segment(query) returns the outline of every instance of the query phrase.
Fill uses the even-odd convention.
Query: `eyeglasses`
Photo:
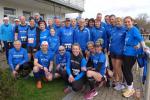
[[[60,49],[59,52],[64,51],[66,51],[64,49]]]

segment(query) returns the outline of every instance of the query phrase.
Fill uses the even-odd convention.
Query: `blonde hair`
[[[116,17],[116,22],[118,20],[122,22],[123,22],[123,19],[120,17]]]
[[[17,43],[22,44],[21,41],[17,40],[16,39],[13,43],[13,45]]]
[[[78,43],[74,43],[72,46],[73,49],[74,46],[78,46],[80,51],[79,53],[82,57],[83,55],[80,45]]]

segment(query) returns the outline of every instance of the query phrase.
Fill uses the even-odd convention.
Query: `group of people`
[[[0,28],[0,40],[4,43],[4,47],[6,52],[7,63],[9,64],[13,77],[16,78],[22,70],[29,69],[28,74],[32,70],[35,78],[37,82],[36,86],[40,89],[42,88],[42,80],[47,81],[52,81],[53,79],[61,77],[65,83],[65,87],[64,92],[66,93],[71,90],[76,91],[82,91],[85,86],[83,85],[89,85],[90,87],[89,91],[85,93],[84,97],[89,100],[94,98],[98,93],[95,88],[97,87],[106,81],[108,81],[106,71],[108,68],[113,71],[113,88],[118,91],[123,90],[123,97],[129,97],[133,95],[135,91],[133,85],[133,78],[132,69],[136,61],[139,49],[146,50],[147,48],[138,28],[134,25],[134,21],[129,15],[123,19],[114,15],[105,15],[105,22],[102,22],[102,14],[98,12],[96,18],[86,19],[81,18],[79,19],[74,19],[66,18],[65,21],[62,21],[58,18],[48,19],[48,23],[40,18],[39,14],[29,18],[29,24],[27,24],[24,16],[20,16],[19,19],[15,19],[15,24],[13,25],[10,23],[8,17],[4,17],[3,22]],[[108,66],[107,62],[109,62],[109,66]]]

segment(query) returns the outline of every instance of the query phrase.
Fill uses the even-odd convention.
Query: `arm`
[[[53,69],[53,61],[50,61],[49,70],[51,73]]]
[[[81,62],[81,73],[75,77],[75,80],[78,80],[84,76],[85,74],[87,61],[86,61],[84,57]]]
[[[12,54],[11,55],[11,50],[9,50],[9,55],[8,59],[9,65],[12,71],[16,70],[15,69],[12,61],[13,61]]]

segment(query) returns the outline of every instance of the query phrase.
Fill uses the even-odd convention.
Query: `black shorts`
[[[110,52],[110,57],[116,59],[122,59],[123,57],[123,55],[118,55],[111,53]]]
[[[28,53],[31,53],[32,54],[36,52],[36,51],[33,50],[37,48],[35,48],[30,46],[28,47],[27,48]]]

